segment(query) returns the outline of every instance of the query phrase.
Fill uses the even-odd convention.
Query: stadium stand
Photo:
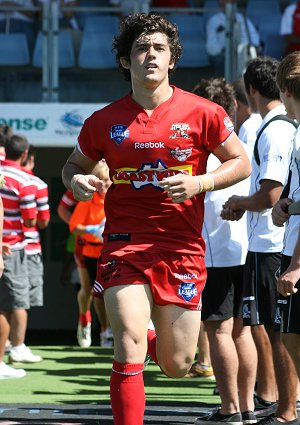
[[[70,68],[75,66],[75,58],[73,42],[72,37],[70,32],[66,30],[60,30],[58,38],[58,64],[60,68]],[[41,68],[43,64],[43,42],[44,38],[42,32],[39,32],[36,41],[33,54],[33,58],[32,65],[35,67]]]
[[[204,16],[196,14],[185,15],[177,13],[179,14],[170,14],[168,19],[178,25],[182,44],[183,45],[184,53],[182,57],[178,63],[178,67],[189,68],[205,67],[209,66],[209,60],[206,49],[205,42],[205,27]]]
[[[28,44],[26,35],[23,33],[0,33],[0,66],[19,66],[28,65],[30,62],[30,57]]]

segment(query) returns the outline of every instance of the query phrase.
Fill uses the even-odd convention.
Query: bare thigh
[[[174,377],[182,377],[188,372],[195,356],[200,329],[201,317],[201,312],[189,310],[170,304],[165,306],[154,305],[152,313],[152,319],[154,323],[157,337],[157,356],[161,369],[168,375]]]

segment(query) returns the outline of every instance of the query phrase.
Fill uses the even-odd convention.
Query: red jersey
[[[179,173],[195,175],[205,174],[208,155],[228,138],[233,130],[233,124],[222,107],[210,101],[188,92],[174,87],[172,97],[157,107],[149,117],[144,109],[132,99],[129,95],[95,112],[85,121],[78,139],[78,148],[86,156],[96,161],[104,157],[110,170],[110,177],[113,183],[109,188],[105,200],[105,214],[107,219],[104,234],[104,245],[103,252],[117,250],[133,251],[144,250],[151,252],[173,251],[204,256],[205,245],[201,235],[204,211],[204,193],[200,194],[176,205],[158,185],[162,179]]]
[[[50,210],[48,202],[48,186],[43,180],[36,176],[32,172],[25,170],[31,178],[33,184],[36,188],[36,194],[37,216],[37,220],[50,220]],[[23,225],[23,231],[25,235],[26,241],[25,250],[28,255],[33,254],[41,253],[42,249],[40,241],[39,230],[37,225],[32,228],[28,228]]]
[[[15,249],[23,248],[25,243],[25,237],[22,228],[22,219],[32,219],[36,217],[36,188],[33,184],[30,175],[20,166],[13,161],[7,160],[1,164],[1,174],[5,177],[5,182],[4,186],[0,188],[0,192],[3,203],[4,212],[3,233],[3,242],[8,243]]]

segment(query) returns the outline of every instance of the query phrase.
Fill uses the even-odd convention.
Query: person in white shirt
[[[281,102],[279,90],[276,84],[276,74],[279,63],[276,59],[265,57],[257,57],[248,64],[244,77],[245,86],[248,97],[253,97],[263,119],[256,142],[257,152],[255,146],[252,164],[250,196],[233,196],[224,204],[222,215],[224,219],[240,219],[246,210],[248,214],[248,235],[249,243],[244,272],[243,309],[243,315],[244,325],[251,325],[253,333],[257,346],[263,332],[267,332],[273,353],[265,363],[266,369],[273,361],[278,393],[278,405],[275,414],[267,417],[260,421],[261,425],[277,425],[282,422],[289,423],[294,423],[296,417],[296,408],[293,412],[289,411],[291,403],[296,405],[297,386],[294,377],[294,365],[274,325],[277,298],[276,279],[281,263],[281,253],[283,246],[284,228],[274,226],[271,215],[273,207],[279,199],[288,179],[288,173],[292,149],[292,142],[295,131],[295,123],[287,118],[285,107]],[[265,351],[260,344],[258,353]],[[271,391],[270,387],[265,391]]]
[[[285,52],[286,54],[296,50],[300,50],[300,0],[298,3],[294,3],[287,6],[284,10],[281,20],[280,34],[285,38],[286,42],[286,48]],[[297,19],[297,23],[295,26],[295,19]]]
[[[257,131],[261,124],[262,120],[261,115],[256,112],[256,107],[251,100],[252,99],[247,99],[244,83],[242,79],[233,82],[233,86],[235,90],[235,96],[237,104],[236,113],[235,125],[238,136],[240,140],[246,144],[253,150],[257,134]]]
[[[203,235],[206,245],[205,262],[207,269],[207,281],[203,293],[202,317],[209,340],[211,356],[211,361],[221,399],[221,408],[204,418],[198,418],[195,423],[200,425],[212,422],[229,422],[233,425],[238,425],[243,421],[256,421],[253,396],[255,383],[257,354],[250,326],[243,326],[242,311],[243,268],[247,252],[248,241],[246,216],[239,221],[223,221],[220,215],[224,202],[231,196],[236,193],[248,194],[250,187],[250,177],[230,188],[226,188],[218,191],[217,195],[212,192],[207,192],[205,196],[205,207],[203,229]],[[202,79],[194,89],[194,93],[220,104],[226,111],[230,118],[234,121],[237,105],[234,88],[223,78],[213,78],[209,80]],[[211,154],[208,159],[207,170],[209,171],[220,165],[219,160],[215,161]],[[252,155],[252,150],[243,144],[244,148],[250,159]]]
[[[225,34],[226,24],[225,5],[228,0],[219,0],[220,7],[222,10],[211,16],[208,20],[206,26],[206,49],[212,65],[215,76],[224,76],[224,70],[225,46],[226,41]],[[252,22],[247,17],[247,21],[248,30],[247,31],[244,15],[238,12],[236,14],[236,20],[238,24],[240,36],[239,44],[250,44],[259,47],[260,45],[260,37]],[[230,0],[230,3],[236,3],[236,0]],[[249,29],[249,37],[248,35],[248,31]]]
[[[7,8],[11,7],[12,10],[0,11],[0,32],[9,33],[25,33],[27,38],[29,49],[32,51],[34,45],[36,34],[36,13],[33,9],[35,5],[33,0],[11,0],[13,1],[0,0],[0,6],[7,7]],[[13,10],[13,8],[20,8],[24,8],[24,10]]]

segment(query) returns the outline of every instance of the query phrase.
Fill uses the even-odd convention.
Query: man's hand
[[[274,225],[278,227],[283,227],[285,222],[288,220],[289,216],[287,212],[288,210],[288,206],[293,202],[291,199],[287,198],[282,198],[284,199],[279,199],[279,200],[275,205],[272,210],[272,220]]]
[[[201,192],[200,191],[199,176],[192,176],[184,174],[179,174],[166,178],[159,182],[159,186],[163,188],[171,199],[173,203],[179,203],[184,201],[196,195]]]
[[[239,207],[239,200],[245,197],[234,195],[233,195],[227,200],[223,206],[223,208],[220,215],[222,219],[229,221],[236,221],[241,219],[245,212],[245,210]]]
[[[97,191],[101,192],[103,188],[103,182],[94,175],[89,175],[77,174],[73,176],[70,184],[73,192],[74,198],[79,201],[85,201],[90,200],[93,196],[93,192]]]
[[[298,267],[294,268],[290,265],[286,271],[280,276],[277,282],[277,289],[279,293],[286,297],[296,293],[298,290],[295,286],[299,280],[300,278],[300,268]]]

